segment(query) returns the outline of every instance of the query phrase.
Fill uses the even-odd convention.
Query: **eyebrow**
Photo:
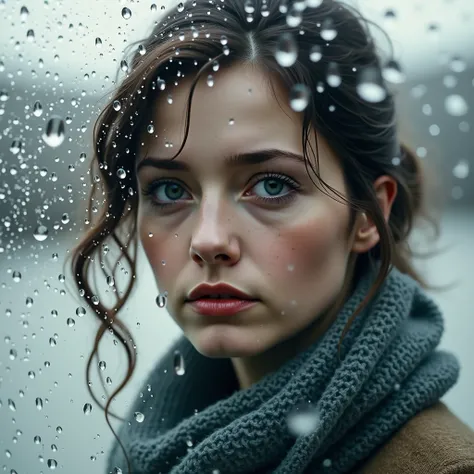
[[[251,152],[235,154],[225,158],[224,163],[225,166],[239,167],[239,166],[260,164],[268,161],[283,158],[298,162],[304,164],[304,157],[300,154],[278,149],[264,149]],[[179,161],[175,159],[164,159],[156,157],[146,157],[137,164],[136,173],[142,168],[146,166],[150,166],[158,169],[173,170],[190,171],[191,167],[182,161]]]

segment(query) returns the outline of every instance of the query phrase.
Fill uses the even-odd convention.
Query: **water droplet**
[[[433,136],[438,136],[440,133],[440,127],[436,124],[431,124],[429,128],[429,133]]]
[[[168,94],[167,99],[167,103],[171,105],[173,103],[173,99],[171,94]]]
[[[314,407],[308,404],[301,404],[293,409],[289,414],[287,418],[287,425],[291,434],[296,437],[309,435],[317,430],[321,422],[320,412]]]
[[[36,397],[35,403],[36,407],[38,410],[42,410],[43,408],[43,403],[42,399],[38,397],[37,399]]]
[[[47,463],[48,467],[52,470],[56,469],[57,465],[57,461],[54,459],[48,459]]]
[[[334,26],[333,18],[328,17],[323,20],[321,28],[320,36],[326,41],[330,41],[334,40],[337,36],[338,32]]]
[[[29,14],[29,11],[26,6],[22,6],[20,12],[20,18],[22,22],[26,22],[27,19]]]
[[[252,0],[245,0],[244,5],[245,12],[250,14],[255,12],[255,8]]]
[[[278,40],[275,54],[275,58],[279,65],[283,67],[290,67],[296,62],[298,54],[298,47],[296,42],[292,34],[288,32],[284,32],[286,33],[281,34]]]
[[[325,460],[324,458],[323,464],[322,462],[323,466],[323,467],[327,468],[332,466],[332,462],[331,459],[327,458]]]
[[[33,235],[36,240],[40,242],[45,241],[48,236],[48,232],[49,234],[48,228],[43,225],[39,224],[34,231]]]
[[[289,264],[287,268],[288,268],[288,271],[293,271],[295,267],[294,264]]]
[[[184,4],[181,2],[180,2],[177,7],[178,12],[183,12],[184,10]]]
[[[234,125],[235,123],[235,119],[231,118],[229,120],[229,125]]]
[[[459,56],[453,56],[450,63],[450,67],[452,71],[459,73],[465,71],[466,67],[466,62]]]
[[[76,309],[76,315],[79,317],[83,317],[86,313],[86,309],[83,307],[81,306]]]
[[[167,294],[166,292],[163,294],[159,294],[157,298],[156,299],[156,304],[161,308],[165,308],[167,304]]]
[[[396,14],[394,10],[390,8],[384,12],[384,18],[396,18]]]
[[[212,75],[208,75],[207,80],[207,84],[209,87],[213,87],[214,85],[214,79]]]
[[[328,84],[332,87],[337,87],[342,83],[342,79],[339,71],[339,67],[337,63],[332,61],[328,63],[327,75],[326,79]]]
[[[319,45],[314,45],[311,49],[309,55],[310,59],[312,62],[316,62],[320,61],[322,57],[322,53],[321,46]]]
[[[35,34],[33,29],[29,29],[27,32],[27,40],[31,42],[33,42],[35,38]]]
[[[100,37],[97,37],[95,40],[95,46],[100,48],[102,45],[102,41]]]
[[[129,8],[125,7],[122,10],[121,14],[123,18],[127,20],[131,18],[132,14],[131,10]]]
[[[16,411],[16,406],[13,400],[9,399],[8,400],[8,405],[10,409],[10,410],[15,411]]]
[[[125,179],[126,175],[126,171],[122,168],[119,168],[116,173],[118,178],[121,179]]]
[[[279,3],[279,12],[283,14],[287,13],[288,9],[288,0],[281,0]]]
[[[386,99],[387,93],[384,87],[382,77],[379,70],[374,67],[368,67],[360,69],[358,76],[358,83],[356,89],[359,96],[366,101],[372,103],[378,103]]]
[[[174,369],[177,375],[181,376],[185,374],[185,368],[184,359],[182,355],[179,351],[175,351],[174,354]]]
[[[106,362],[104,361],[100,361],[98,365],[99,369],[103,371],[106,369]]]
[[[443,77],[443,85],[448,88],[453,88],[457,86],[458,80],[455,75],[447,75]]]
[[[128,64],[126,60],[122,60],[120,64],[120,67],[122,71],[127,72],[129,68]]]
[[[228,38],[224,35],[223,34],[220,38],[220,41],[223,46],[228,44]]]
[[[34,104],[33,108],[33,112],[34,116],[39,117],[42,115],[43,111],[43,109],[41,103],[38,101],[37,100]]]
[[[75,320],[72,318],[67,318],[67,323],[68,327],[73,327],[75,324]]]
[[[108,276],[106,280],[108,285],[108,286],[112,287],[115,286],[115,281],[113,276]]]
[[[324,0],[306,0],[306,6],[310,8],[316,8],[322,5],[323,1]]]
[[[17,283],[21,281],[22,276],[20,272],[16,271],[14,271],[12,275],[13,281]]]
[[[83,408],[83,412],[85,415],[89,415],[91,413],[92,409],[92,407],[90,403],[86,403]]]
[[[139,412],[135,412],[134,415],[135,420],[140,423],[142,423],[144,421],[145,417],[143,413]]]
[[[394,60],[389,60],[385,65],[382,70],[382,74],[385,80],[394,84],[400,84],[405,82],[406,77],[401,68],[400,64]]]
[[[159,89],[160,90],[165,90],[166,86],[166,83],[163,79],[159,78],[158,78],[156,82],[157,86]]]
[[[119,111],[121,108],[121,102],[118,100],[114,100],[113,104],[113,108],[115,111]]]
[[[150,134],[154,133],[154,129],[155,130],[153,125],[151,124],[150,123],[147,127],[147,132]]]
[[[14,139],[10,147],[10,152],[16,155],[17,154],[21,151],[22,145],[21,139],[17,138],[15,139]]]
[[[7,91],[6,90],[2,90],[0,93],[0,101],[4,102],[8,100],[9,99],[9,95]]]
[[[305,110],[309,103],[310,97],[311,95],[309,87],[303,84],[296,84],[290,89],[289,99],[291,108],[296,112],[300,112]]]
[[[42,137],[44,142],[49,146],[53,148],[57,147],[63,143],[65,136],[65,128],[64,121],[59,116],[54,116],[48,121],[45,132]]]
[[[301,11],[297,11],[299,10],[293,5],[286,15],[286,22],[288,26],[294,28],[300,25],[303,19]]]
[[[461,159],[456,165],[453,169],[453,174],[456,178],[460,179],[464,179],[468,177],[469,173],[469,164],[467,160]]]
[[[454,116],[461,116],[465,115],[468,111],[468,105],[464,98],[460,95],[456,94],[453,94],[446,97],[445,102],[445,108],[448,114]]]

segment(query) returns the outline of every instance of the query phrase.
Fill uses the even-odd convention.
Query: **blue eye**
[[[263,185],[259,188],[264,192],[269,194],[269,196],[259,196],[256,198],[272,203],[279,203],[283,200],[289,198],[298,187],[297,183],[285,175],[275,174],[270,173],[257,181],[253,188],[256,189],[259,185]],[[278,196],[283,192],[286,187],[287,191],[282,196]]]
[[[299,184],[288,176],[282,174],[269,172],[269,173],[256,175],[253,179],[254,183],[249,190],[256,189],[260,185],[260,193],[267,193],[269,196],[260,196],[246,191],[245,197],[253,197],[257,200],[271,205],[277,205],[293,198],[297,189],[299,188]],[[187,193],[186,189],[178,180],[170,179],[161,179],[150,182],[142,191],[142,194],[149,197],[151,204],[160,208],[170,207],[179,203]],[[286,188],[286,193],[280,195]]]
[[[152,204],[160,207],[164,207],[175,204],[177,200],[181,199],[186,192],[183,186],[174,180],[157,180],[150,183],[142,190],[142,194],[149,197]],[[171,202],[162,202],[167,199]]]

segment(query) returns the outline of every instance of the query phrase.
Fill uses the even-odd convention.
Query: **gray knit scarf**
[[[130,412],[118,433],[131,459],[133,474],[201,474],[266,473],[287,474],[350,473],[377,448],[386,442],[398,429],[419,412],[436,402],[456,383],[460,368],[457,359],[449,353],[436,349],[443,332],[443,318],[438,308],[413,279],[393,268],[375,299],[355,320],[344,339],[341,361],[337,354],[337,345],[346,322],[367,293],[375,275],[369,273],[361,280],[332,325],[320,339],[299,355],[249,388],[240,391],[230,360],[208,358],[198,353],[186,338],[181,337],[152,370]],[[108,458],[108,473],[127,473],[127,465],[119,445],[115,442]],[[179,375],[173,368],[177,350],[184,360],[184,374]],[[138,423],[136,412],[144,414],[144,420]],[[294,425],[299,431],[306,421],[306,432],[295,432]]]

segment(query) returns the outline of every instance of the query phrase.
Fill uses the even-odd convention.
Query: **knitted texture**
[[[184,336],[180,337],[150,373],[118,434],[131,458],[133,474],[206,474],[261,473],[290,474],[349,473],[411,418],[440,399],[457,381],[460,368],[458,361],[452,354],[437,349],[444,329],[443,319],[439,309],[414,280],[393,268],[374,300],[354,321],[342,344],[342,361],[337,356],[338,343],[346,322],[366,295],[375,277],[370,273],[358,282],[357,287],[325,334],[311,346],[249,388],[240,391],[230,359],[212,359],[201,355]],[[109,455],[107,473],[115,473],[115,466],[127,474],[127,464],[119,445],[115,442]],[[297,437],[288,423],[296,412],[311,422],[311,430]],[[185,373],[179,376],[172,367],[175,351],[180,352],[185,364]],[[133,414],[138,411],[146,416],[142,424],[136,421]],[[310,414],[300,410],[304,405]]]

